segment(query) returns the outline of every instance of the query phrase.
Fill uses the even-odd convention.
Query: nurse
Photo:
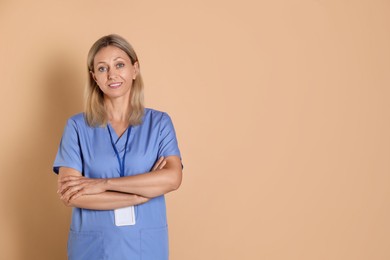
[[[53,169],[58,175],[58,194],[65,205],[73,208],[68,243],[68,260],[96,260],[100,259],[119,260],[129,259],[146,260],[167,260],[169,256],[168,249],[168,234],[164,194],[178,189],[181,183],[182,175],[181,157],[175,132],[171,119],[166,113],[143,107],[143,83],[137,56],[130,44],[123,38],[117,35],[109,35],[101,38],[94,43],[88,54],[88,66],[89,78],[85,111],[70,118],[67,122],[55,160]]]

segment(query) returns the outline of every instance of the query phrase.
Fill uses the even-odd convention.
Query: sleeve
[[[181,156],[180,151],[179,149],[175,131],[172,121],[168,114],[164,113],[163,114],[160,123],[159,138],[160,138],[158,154],[158,157],[164,156],[165,157],[174,155],[180,157],[181,160]]]
[[[77,130],[77,126],[75,120],[69,119],[65,127],[54,163],[53,167],[53,171],[57,174],[59,173],[59,168],[63,166],[63,167],[67,167],[75,169],[82,173],[82,159],[79,135]]]

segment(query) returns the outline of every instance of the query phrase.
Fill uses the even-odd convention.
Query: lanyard
[[[127,146],[129,138],[131,131],[131,125],[128,129],[127,136],[126,140],[124,153],[121,161],[120,156],[115,144],[113,140],[111,131],[109,126],[107,124],[107,128],[109,132],[111,143],[117,157],[120,169],[120,176],[123,177],[124,177],[125,171],[125,161],[127,149]]]

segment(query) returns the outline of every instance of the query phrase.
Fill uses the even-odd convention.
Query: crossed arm
[[[161,157],[155,164],[151,172],[136,175],[117,178],[108,178],[104,179],[90,178],[83,177],[80,172],[74,169],[65,167],[60,167],[58,178],[58,191],[60,198],[66,206],[98,210],[108,210],[145,203],[152,198],[165,194],[180,187],[182,176],[182,170],[180,158],[176,156],[169,156],[165,158]]]

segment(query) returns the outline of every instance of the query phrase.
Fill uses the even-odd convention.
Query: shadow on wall
[[[12,187],[7,187],[10,200],[5,207],[12,208],[10,217],[17,228],[15,236],[18,245],[17,250],[18,259],[57,259],[55,260],[66,259],[66,253],[67,237],[70,220],[71,209],[64,206],[60,201],[56,193],[57,187],[57,177],[52,171],[52,165],[67,118],[81,109],[84,89],[84,84],[81,71],[75,71],[79,66],[70,60],[64,51],[55,51],[55,53],[48,53],[46,67],[42,68],[42,74],[40,78],[39,87],[37,96],[41,97],[40,102],[31,101],[37,107],[25,109],[34,109],[34,125],[25,126],[24,135],[19,137],[15,150],[18,156],[10,156],[5,169],[12,169]]]

